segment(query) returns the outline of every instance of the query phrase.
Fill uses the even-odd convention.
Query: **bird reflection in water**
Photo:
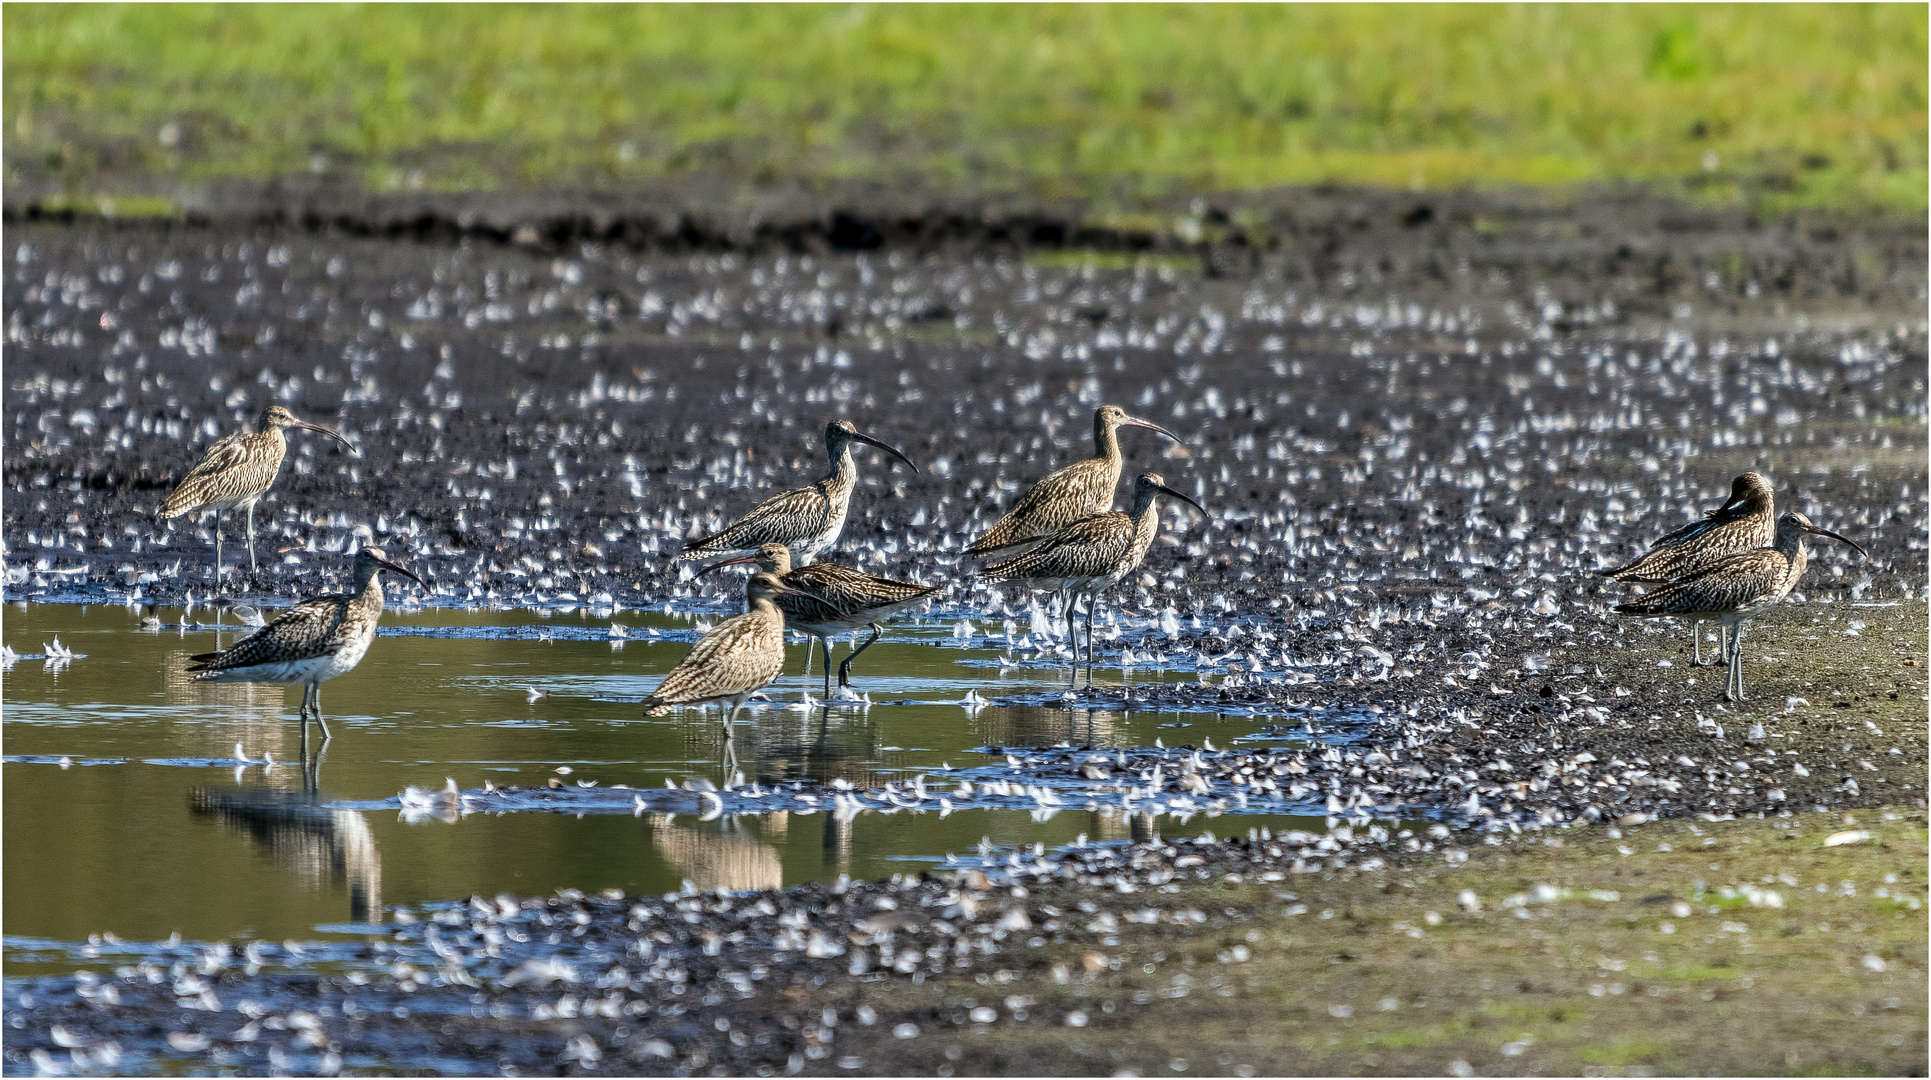
[[[1103,841],[1129,840],[1136,843],[1152,842],[1161,839],[1157,817],[1149,812],[1120,813],[1109,810],[1093,812],[1091,832],[1094,838]]]
[[[651,841],[671,869],[700,890],[728,889],[732,890],[773,889],[783,885],[782,861],[776,846],[752,835],[746,821],[732,816],[713,822],[675,825],[672,814],[649,814],[645,818]],[[782,811],[755,815],[757,833],[781,840],[787,829],[789,815]]]
[[[191,793],[191,809],[247,836],[270,851],[278,863],[312,888],[337,887],[346,883],[349,893],[351,922],[377,925],[383,920],[381,860],[372,833],[361,812],[328,809],[329,800],[318,791],[322,756],[303,756],[301,791],[263,788],[198,788]]]
[[[859,787],[873,787],[899,775],[879,772],[877,757],[881,738],[879,729],[867,710],[809,709],[774,707],[741,713],[738,729],[739,758],[745,778],[767,786],[799,781],[822,785],[840,777]],[[716,726],[690,726],[685,739],[691,759],[721,760],[721,739]],[[731,769],[721,769],[720,783],[733,775]]]
[[[1052,746],[1062,742],[1077,746],[1105,747],[1114,745],[1117,731],[1127,714],[1114,710],[1073,708],[1012,707],[988,711],[976,719],[979,734],[989,746]]]

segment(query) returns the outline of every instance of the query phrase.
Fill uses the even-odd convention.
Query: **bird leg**
[[[807,635],[807,654],[804,667],[804,674],[809,675],[812,660],[817,642],[817,638],[811,635]]]
[[[254,544],[254,527],[253,518],[254,504],[252,500],[248,505],[247,512],[247,537],[250,560],[251,576],[258,575]]]
[[[1692,662],[1692,667],[1700,667],[1704,665],[1701,656],[1701,623],[1692,622],[1693,657]]]
[[[851,684],[849,673],[849,668],[858,655],[878,640],[882,633],[883,628],[881,623],[871,623],[871,628],[873,632],[863,645],[859,646],[852,651],[839,666],[839,684],[841,688],[849,688]]]
[[[1094,619],[1097,606],[1097,593],[1088,593],[1087,598],[1086,631],[1087,647],[1087,679],[1085,690],[1092,691],[1093,667],[1094,632]]]
[[[1735,701],[1743,701],[1741,643],[1743,626],[1740,622],[1732,631],[1729,658],[1729,667],[1725,695],[1726,700]]]
[[[732,728],[733,721],[741,703],[735,701],[724,708],[723,733],[724,737],[723,748],[723,769],[728,781],[729,771],[739,766],[735,749]]]
[[[332,738],[321,710],[319,700],[319,682],[309,686],[313,704],[312,709],[316,721],[321,730],[324,743]]]
[[[309,686],[304,685],[299,712],[299,745],[301,759],[305,766],[308,759],[308,739],[307,735],[308,715]]]
[[[834,647],[834,639],[826,636],[823,640],[824,649],[823,668],[824,679],[823,700],[830,701],[832,694],[832,655]]]
[[[222,576],[222,549],[223,539],[221,527],[221,519],[220,510],[214,512],[215,526],[215,541],[216,551],[215,579],[218,584]]]
[[[1072,666],[1069,681],[1069,690],[1076,686],[1078,678],[1078,639],[1074,620],[1075,608],[1074,591],[1069,587],[1059,593],[1066,625],[1066,634],[1071,654]]]

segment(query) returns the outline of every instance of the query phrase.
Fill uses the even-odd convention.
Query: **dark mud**
[[[1183,434],[1183,450],[1128,435],[1129,471],[1153,469],[1210,507],[1210,524],[1173,512],[1142,572],[1109,597],[1125,614],[1102,625],[1102,667],[1153,654],[1199,681],[1054,696],[1074,707],[1240,710],[1274,716],[1284,737],[1345,725],[1350,743],[1272,779],[1344,823],[1396,812],[1499,834],[1571,824],[1923,805],[1926,642],[1925,246],[1921,227],[1773,222],[1615,202],[1484,214],[1325,194],[1307,199],[1302,230],[1244,237],[1192,207],[1198,241],[969,234],[927,241],[875,227],[878,241],[694,239],[687,246],[588,232],[359,238],[325,222],[154,227],[17,221],[10,227],[4,479],[6,598],[173,605],[215,594],[208,532],[184,520],[157,529],[150,514],[206,444],[274,401],[346,432],[363,456],[302,438],[258,519],[262,574],[218,590],[266,606],[341,585],[350,546],[373,538],[431,582],[437,605],[728,608],[730,583],[690,582],[670,559],[683,538],[820,473],[822,422],[841,415],[913,457],[916,476],[870,455],[837,559],[892,576],[957,582],[934,608],[943,618],[1029,625],[1026,598],[972,582],[955,553],[1033,478],[1087,452],[1092,407],[1111,400]],[[436,974],[444,953],[368,993],[387,1019],[377,1040],[335,1031],[337,976],[287,974],[271,988],[315,1016],[271,1039],[161,1024],[146,1012],[34,1011],[36,1040],[54,1023],[119,1025],[129,1055],[179,1034],[249,1070],[288,1068],[829,1070],[806,1027],[786,1027],[765,1009],[678,1034],[671,986],[718,996],[745,963],[677,936],[648,1000],[664,1031],[610,1017],[566,1062],[518,1037],[527,999],[495,1020],[487,992]],[[1720,702],[1721,675],[1689,668],[1683,631],[1622,623],[1606,609],[1626,591],[1588,576],[1717,503],[1745,468],[1769,473],[1783,502],[1862,542],[1872,558],[1821,546],[1792,603],[1758,617],[1746,641],[1748,702]],[[1251,792],[1253,757],[1202,750],[1190,782],[1161,768],[1161,792],[1206,800]],[[1085,748],[1017,748],[1031,782],[1071,786]],[[630,902],[564,900],[514,917],[624,920]],[[172,1010],[180,974],[161,968],[116,985]],[[1393,854],[1435,838],[1365,825],[1345,837]],[[849,978],[851,943],[782,978]],[[957,882],[862,886],[865,898],[915,890],[922,905]],[[1147,786],[1150,751],[1118,764],[1124,787]],[[1257,840],[1211,858],[1295,860]],[[1084,891],[1079,859],[1038,863]]]
[[[289,230],[16,225],[7,288],[6,595],[171,604],[214,592],[206,527],[153,524],[152,509],[205,445],[274,400],[345,430],[363,454],[300,438],[258,521],[264,572],[230,591],[273,603],[340,584],[348,545],[372,538],[412,564],[446,605],[729,606],[730,585],[687,581],[668,555],[772,490],[808,483],[822,468],[816,433],[826,416],[847,415],[921,463],[916,475],[871,454],[838,557],[875,572],[957,583],[937,612],[1025,625],[1025,599],[973,582],[954,554],[1034,477],[1086,452],[1091,407],[1115,400],[1183,434],[1184,449],[1128,436],[1129,470],[1154,468],[1212,508],[1211,524],[1175,512],[1142,573],[1110,598],[1135,617],[1102,633],[1109,663],[1150,652],[1201,672],[1199,687],[1143,687],[1135,706],[1381,709],[1390,743],[1420,724],[1438,744],[1547,744],[1604,760],[1688,756],[1700,710],[1727,724],[1717,679],[1631,668],[1653,631],[1605,614],[1625,591],[1588,576],[1720,500],[1732,475],[1752,466],[1773,476],[1782,498],[1871,551],[1818,546],[1800,594],[1841,635],[1862,604],[1922,600],[1926,569],[1924,246],[1921,235],[1880,223],[1832,231],[1607,201],[1486,232],[1446,217],[1400,225],[1363,210],[1357,240],[1261,254],[1237,272],[1157,257],[1115,270],[1103,258],[966,246],[838,255],[717,252],[676,256],[593,242],[561,255],[473,241],[447,244],[342,239]],[[1841,699],[1812,679],[1805,694],[1764,691],[1742,710],[1756,723],[1790,696]],[[1921,694],[1921,667],[1874,678],[1884,693]],[[1782,612],[1760,618],[1749,647],[1773,647]],[[1813,269],[1847,259],[1857,273],[1772,272],[1772,262]],[[1345,219],[1338,196],[1309,197],[1310,211]],[[1865,636],[1850,643],[1886,654],[1894,642]]]

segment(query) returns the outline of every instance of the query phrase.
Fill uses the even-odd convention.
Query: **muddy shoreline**
[[[1198,682],[1059,697],[1066,707],[1234,709],[1266,714],[1284,731],[1350,717],[1360,749],[1299,763],[1339,820],[1421,814],[1462,836],[1543,835],[1570,822],[1724,824],[1731,818],[1923,807],[1926,627],[1925,248],[1921,226],[1762,221],[1614,198],[1546,207],[1380,194],[1302,192],[1262,217],[1188,206],[1174,234],[993,236],[989,211],[957,229],[883,211],[844,245],[826,208],[758,221],[819,221],[792,236],[738,223],[632,234],[621,212],[580,227],[522,210],[387,236],[403,210],[300,217],[327,200],[289,200],[278,225],[244,200],[200,223],[61,222],[10,209],[4,485],[6,600],[128,604],[169,614],[217,593],[270,606],[341,585],[350,544],[379,541],[431,583],[435,605],[607,609],[728,607],[729,585],[689,581],[672,558],[682,539],[823,471],[816,433],[835,415],[906,451],[917,475],[869,454],[837,558],[878,574],[952,583],[932,617],[1028,627],[1027,598],[978,583],[956,554],[1029,480],[1088,452],[1091,409],[1111,400],[1180,433],[1184,447],[1129,436],[1127,472],[1155,470],[1210,508],[1211,523],[1174,512],[1141,573],[1118,587],[1101,668],[1153,653]],[[1733,475],[1753,467],[1772,476],[1780,498],[1870,551],[1818,546],[1794,602],[1759,617],[1746,640],[1746,702],[1720,701],[1721,675],[1690,668],[1684,630],[1623,622],[1607,608],[1626,592],[1590,576],[1721,501]],[[695,1064],[682,1033],[673,1060],[612,1050],[613,1017],[567,1063],[513,1022],[471,1017],[468,988],[380,986],[385,1010],[420,992],[446,1002],[449,1030],[383,1020],[381,1061],[355,1062],[354,1039],[304,1026],[219,1049],[245,1070],[276,1066],[267,1046],[319,1070],[334,1040],[349,1070],[447,1053],[437,1069],[636,1071]],[[361,452],[300,438],[257,519],[261,574],[216,585],[205,525],[155,526],[152,510],[208,443],[273,402],[345,432]],[[179,1004],[182,961],[121,984],[125,1020],[67,998],[30,1007],[34,1049],[60,1049],[50,1025],[106,1025],[130,1056],[198,1033],[156,1019]],[[710,1026],[704,1059],[740,1071],[834,1071],[803,1028],[747,1034]],[[1224,796],[1252,781],[1238,760],[1204,755],[1195,770]],[[340,988],[307,974],[275,976],[274,992],[302,1001]],[[854,886],[865,897],[957,886],[926,880]],[[1203,855],[1202,869],[1254,856],[1240,841]],[[227,527],[229,566],[244,549],[239,521]],[[1017,659],[1051,664],[1046,640]]]
[[[263,942],[132,950],[101,942],[103,962],[129,952],[113,975],[12,981],[7,1072],[204,1070],[582,1075],[824,1075],[853,1070],[945,1075],[1172,1069],[1220,1075],[1438,1071],[1518,1076],[1543,1071],[1544,1054],[1636,1071],[1722,1060],[1742,1071],[1772,1071],[1799,1059],[1891,1072],[1923,1069],[1923,880],[1896,883],[1923,859],[1922,811],[1648,828],[1464,846],[1410,832],[1152,841],[969,859],[957,870],[771,891],[472,899],[414,911],[351,955],[309,958]],[[1846,1042],[1792,1013],[1759,1032],[1752,1017],[1818,1006],[1859,1016],[1864,1037]],[[1221,1025],[1281,1008],[1326,1039],[1281,1038],[1278,1024]],[[1375,1014],[1429,1007],[1377,1039],[1347,1037]],[[1733,872],[1706,883],[1700,860],[1722,854]],[[1793,963],[1815,986],[1793,994]],[[1713,1029],[1742,1036],[1705,1045]]]

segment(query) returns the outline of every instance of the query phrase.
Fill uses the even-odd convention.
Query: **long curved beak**
[[[331,437],[350,450],[353,456],[361,457],[359,450],[338,432],[324,426],[304,421],[297,420],[291,426],[311,431]]]
[[[915,464],[899,450],[882,441],[861,433],[853,432],[849,437],[881,449],[889,453],[902,462],[916,474],[919,470]]]
[[[698,577],[725,566],[755,563],[758,557],[755,553],[717,561],[706,565],[697,571],[694,577]]]
[[[1832,531],[1812,525],[1804,527],[1806,533],[1826,536],[1841,541],[1854,549],[1863,557],[1868,560],[1868,554],[1860,545],[1846,537]]]
[[[377,565],[383,568],[406,577],[415,582],[426,592],[431,591],[427,585],[415,574],[409,570],[393,562],[378,560]]]
[[[1166,437],[1175,442],[1184,444],[1184,441],[1178,435],[1159,425],[1143,419],[1132,417],[1128,417],[1120,421],[1121,426],[1132,426],[1152,430]]]
[[[1180,491],[1165,485],[1156,485],[1157,489],[1178,499],[1190,505],[1204,517],[1210,517],[1203,507],[1193,499]]]

